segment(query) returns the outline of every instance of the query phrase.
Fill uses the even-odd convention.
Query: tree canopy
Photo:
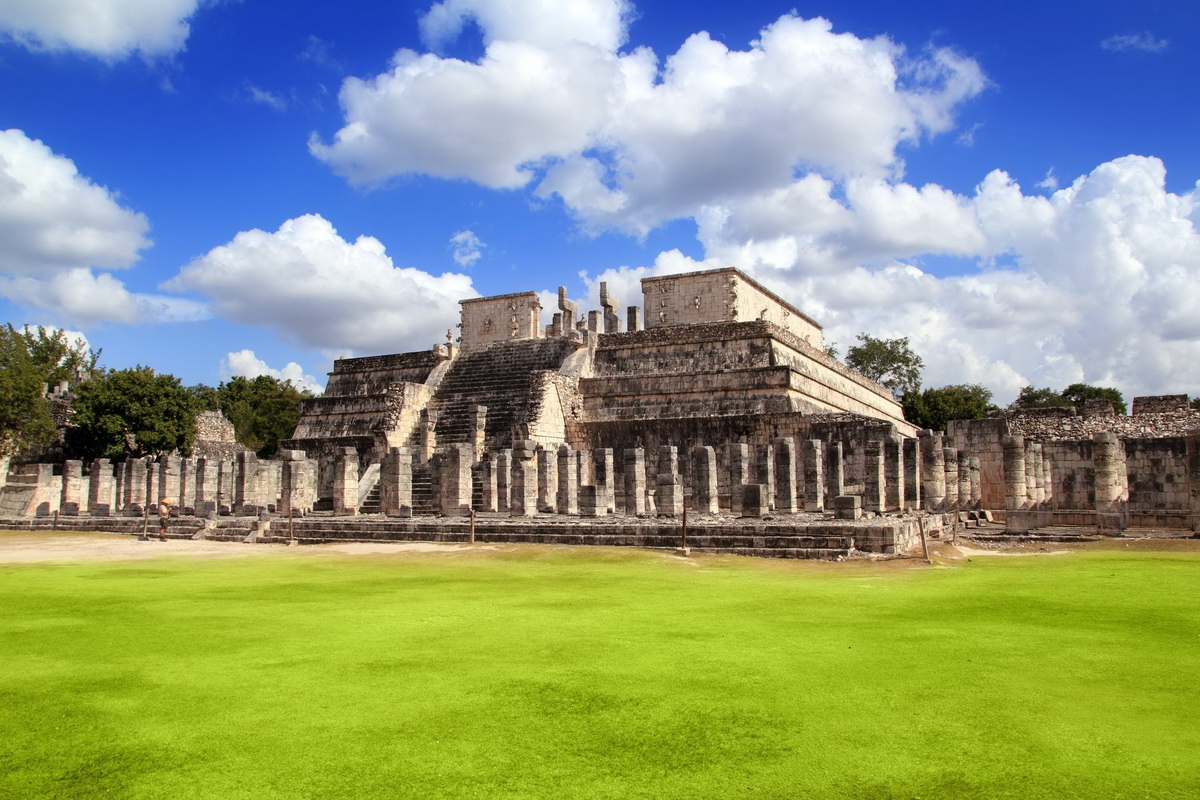
[[[865,376],[890,389],[896,397],[919,389],[921,384],[921,372],[924,366],[923,359],[912,351],[907,337],[892,339],[879,339],[861,332],[858,336],[859,344],[850,347],[847,352],[846,363]]]
[[[261,457],[270,457],[276,452],[279,440],[290,437],[298,423],[300,400],[312,395],[295,387],[291,382],[264,375],[253,378],[238,376],[220,384],[213,395],[200,391],[197,396],[204,402],[216,401],[217,406],[234,425],[237,441],[256,452]]]
[[[11,455],[47,444],[54,433],[54,425],[48,405],[43,395],[47,375],[30,352],[25,337],[10,325],[0,327],[0,456]]]
[[[55,384],[65,379],[73,383],[97,374],[97,365],[101,351],[91,349],[85,342],[71,338],[65,330],[47,328],[43,326],[25,326],[19,330],[7,323],[8,332],[21,337],[34,363],[44,376],[43,381],[49,384]]]
[[[1058,407],[1082,409],[1087,400],[1097,399],[1110,401],[1118,414],[1127,414],[1127,406],[1121,394],[1116,388],[1098,387],[1076,382],[1059,393],[1050,388],[1037,388],[1030,386],[1023,387],[1017,397],[1008,408],[1012,410]]]
[[[992,391],[981,385],[956,384],[943,387],[907,392],[902,399],[905,418],[918,427],[934,430],[944,430],[948,421],[959,419],[982,419],[997,408],[992,402]]]
[[[177,378],[168,374],[158,374],[151,367],[139,366],[135,368],[104,372],[75,387],[71,421],[74,426],[68,430],[68,446],[78,456],[89,459],[103,457],[114,459],[164,454],[177,450],[184,455],[190,454],[195,435],[196,403]]]

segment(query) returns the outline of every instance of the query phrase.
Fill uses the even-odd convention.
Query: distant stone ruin
[[[162,497],[174,498],[196,535],[280,541],[280,517],[287,517],[287,539],[310,542],[349,538],[517,541],[676,546],[758,555],[835,558],[857,551],[894,554],[950,526],[993,519],[1000,534],[1024,535],[1059,525],[1113,532],[1139,526],[1194,531],[1200,518],[1200,416],[1183,396],[1135,398],[1131,416],[1116,415],[1109,404],[1002,414],[988,419],[952,422],[945,433],[914,429],[890,391],[826,355],[821,325],[741,272],[733,268],[643,279],[641,304],[621,312],[603,283],[600,309],[581,313],[560,288],[557,311],[543,327],[538,294],[526,292],[461,301],[460,333],[426,351],[337,360],[323,396],[303,401],[299,424],[276,460],[262,461],[251,453],[209,449],[190,458],[106,462],[27,465],[0,491],[0,514],[12,517],[59,514],[76,522],[139,516]],[[214,420],[210,442],[232,436]]]

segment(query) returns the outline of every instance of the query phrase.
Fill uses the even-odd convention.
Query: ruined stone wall
[[[246,451],[246,447],[237,442],[233,424],[219,411],[205,411],[197,415],[196,424],[196,434],[192,454],[197,457],[220,459],[234,459],[238,453]]]
[[[760,320],[771,322],[818,348],[823,348],[823,334],[820,325],[775,294],[736,269],[727,268],[677,275],[642,279],[645,325],[647,329],[660,327]]]
[[[1093,458],[1093,441],[1089,439],[1042,442],[1043,454],[1050,459],[1052,470],[1051,474],[1052,502],[1055,509],[1091,509],[1095,507],[1095,470]]]
[[[577,379],[551,371],[535,373],[531,387],[531,401],[528,413],[529,423],[528,438],[546,446],[566,443],[568,434],[568,422],[578,422],[584,420],[583,399],[579,391]]]
[[[1186,439],[1178,437],[1159,439],[1128,439],[1124,441],[1129,484],[1128,510],[1132,513],[1151,513],[1159,511],[1188,511],[1190,502],[1187,469],[1187,454]]]
[[[521,339],[539,338],[542,334],[540,319],[541,307],[537,292],[522,292],[460,301],[461,309],[460,336],[461,344],[464,349],[482,347],[499,342]]]
[[[1161,402],[1164,398],[1134,398],[1135,413],[1128,416],[1113,414],[1079,415],[1074,408],[1047,408],[1005,412],[1014,433],[1038,440],[1085,439],[1098,432],[1111,432],[1122,438],[1156,438],[1182,436],[1189,430],[1200,427],[1200,410],[1191,409],[1187,404],[1185,396],[1177,396],[1183,398],[1183,402]]]
[[[324,393],[326,397],[362,396],[383,394],[392,386],[403,383],[425,383],[432,371],[444,358],[432,350],[417,352],[336,360]]]

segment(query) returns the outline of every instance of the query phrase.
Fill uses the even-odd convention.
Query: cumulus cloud
[[[189,31],[188,20],[206,0],[33,0],[0,0],[0,33],[34,51],[54,51],[73,50],[114,61],[137,52],[146,57],[169,56],[183,50]]]
[[[1121,52],[1136,51],[1152,53],[1162,52],[1168,47],[1169,43],[1167,39],[1159,39],[1146,31],[1134,34],[1115,35],[1102,40],[1100,44],[1103,49],[1110,52]]]
[[[395,267],[380,241],[365,235],[349,243],[320,215],[305,215],[285,222],[273,233],[255,229],[239,233],[229,242],[192,261],[162,287],[174,291],[197,291],[207,296],[219,315],[242,324],[270,326],[293,341],[320,349],[380,353],[425,349],[444,339],[444,332],[459,320],[458,300],[477,296],[468,276],[450,273],[437,276],[410,267]]]
[[[1048,196],[1028,194],[1001,170],[987,175],[972,196],[955,196],[941,188],[869,183],[848,191],[843,204],[828,196],[829,184],[800,181],[787,193],[717,210],[700,232],[707,258],[697,262],[675,251],[661,254],[652,267],[623,268],[588,277],[590,287],[604,279],[629,294],[642,276],[738,264],[826,326],[826,339],[848,345],[860,331],[886,337],[907,336],[926,362],[926,385],[979,381],[1006,403],[1026,384],[1061,388],[1078,381],[1115,386],[1131,395],[1176,392],[1200,393],[1200,380],[1191,366],[1200,358],[1200,325],[1193,310],[1200,301],[1200,237],[1195,222],[1200,201],[1197,191],[1181,195],[1165,191],[1165,167],[1158,159],[1130,155],[1104,164]],[[922,258],[897,259],[913,255],[955,255],[966,274],[940,277],[921,267]],[[856,263],[869,250],[880,255],[875,263]]]
[[[222,360],[220,370],[221,375],[226,378],[238,376],[253,378],[264,375],[291,382],[296,387],[319,395],[323,393],[324,387],[315,377],[304,372],[303,368],[296,362],[289,362],[281,369],[272,368],[264,361],[258,358],[252,349],[245,349],[235,352],[230,352]]]
[[[702,33],[692,35],[663,65],[649,48],[622,52],[630,8],[612,0],[582,0],[568,4],[534,0],[488,3],[477,0],[448,0],[435,6],[421,21],[427,42],[441,43],[458,34],[467,18],[476,20],[487,48],[478,63],[401,50],[389,71],[370,79],[348,78],[339,95],[346,123],[329,144],[314,135],[309,150],[356,184],[376,184],[409,172],[466,179],[494,188],[515,189],[535,183],[538,197],[558,196],[590,228],[610,227],[642,233],[667,220],[690,216],[706,204],[786,186],[798,171],[826,173],[836,178],[854,175],[889,176],[903,168],[897,149],[951,128],[956,108],[985,88],[986,81],[977,63],[942,47],[913,55],[886,37],[867,39],[833,31],[828,20],[781,16],[744,50],[734,50]]]
[[[103,270],[130,268],[138,260],[140,250],[152,244],[146,236],[149,226],[145,216],[122,206],[114,193],[80,175],[74,163],[18,130],[0,131],[0,256],[0,295],[27,307],[44,309],[82,326],[99,322],[177,321],[204,318],[208,313],[202,305],[186,300],[130,292],[121,281]]]
[[[465,230],[455,233],[450,240],[453,260],[462,267],[468,268],[482,257],[482,249],[487,246],[470,230]]]

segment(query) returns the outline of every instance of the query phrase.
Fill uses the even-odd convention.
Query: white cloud
[[[926,362],[926,386],[979,381],[1008,403],[1025,384],[1060,388],[1077,381],[1120,387],[1127,395],[1184,392],[1200,395],[1200,377],[1192,367],[1200,358],[1200,326],[1194,310],[1200,303],[1200,237],[1195,224],[1200,192],[1177,195],[1165,191],[1165,168],[1158,159],[1130,156],[1105,163],[1049,196],[1028,195],[1003,171],[989,174],[971,197],[955,197],[942,188],[866,183],[847,193],[845,206],[830,199],[822,182],[803,178],[788,191],[712,212],[700,231],[707,257],[699,263],[674,251],[661,254],[652,268],[610,270],[587,279],[590,287],[605,279],[628,295],[643,275],[736,265],[747,270],[826,326],[826,340],[848,345],[860,331],[886,337],[907,336]],[[955,254],[968,274],[943,278],[887,253],[911,255]],[[879,255],[874,265],[854,263],[869,250]]]
[[[482,251],[486,246],[471,230],[464,230],[456,233],[450,239],[453,260],[462,267],[468,268],[482,257]]]
[[[162,287],[174,291],[193,290],[205,294],[219,315],[242,324],[270,326],[298,343],[326,350],[385,353],[425,349],[444,340],[444,332],[459,320],[458,300],[478,296],[468,276],[450,273],[437,276],[412,268],[395,266],[379,240],[364,235],[351,243],[341,238],[330,223],[318,215],[306,215],[284,222],[274,234],[255,229],[239,233],[231,241],[194,260]]]
[[[289,101],[280,94],[263,89],[248,83],[246,86],[246,95],[251,102],[256,104],[263,105],[276,111],[282,112],[287,110]]]
[[[1158,39],[1147,31],[1134,34],[1114,35],[1103,40],[1100,44],[1101,48],[1110,52],[1121,52],[1136,51],[1152,53],[1162,52],[1170,45],[1167,39]]]
[[[0,0],[0,34],[5,34],[29,49],[51,51],[76,50],[108,60],[116,60],[137,52],[146,57],[169,56],[183,50],[189,31],[188,20],[206,0],[47,0]]]
[[[138,260],[140,250],[152,244],[146,235],[149,226],[145,216],[121,206],[115,194],[80,175],[74,163],[18,130],[0,131],[0,244],[0,295],[27,307],[45,309],[76,324],[88,325],[100,322],[179,321],[205,318],[208,312],[202,305],[186,300],[130,292],[120,280],[101,270],[130,268]]]
[[[784,15],[745,50],[732,50],[701,32],[691,37],[661,66],[648,48],[621,54],[629,11],[623,3],[588,0],[568,4],[534,0],[484,4],[481,0],[446,0],[422,19],[427,41],[439,42],[458,34],[466,17],[473,17],[483,30],[486,52],[477,63],[406,51],[396,53],[391,71],[367,80],[348,78],[339,95],[347,123],[328,145],[314,135],[309,150],[356,184],[376,184],[409,172],[468,179],[489,187],[513,189],[537,180],[537,196],[559,196],[590,228],[612,227],[642,233],[665,221],[694,215],[705,205],[787,186],[797,171],[819,171],[839,179],[856,175],[887,177],[902,169],[897,149],[949,129],[957,106],[986,87],[978,64],[945,48],[912,55],[885,37],[866,39],[833,32],[829,21]]]
[[[272,368],[264,361],[258,358],[252,349],[245,349],[228,353],[222,361],[220,371],[222,376],[226,378],[237,376],[252,378],[264,375],[291,382],[295,386],[302,390],[307,390],[318,395],[323,393],[324,385],[313,376],[305,373],[302,367],[297,362],[289,362],[281,369]]]

